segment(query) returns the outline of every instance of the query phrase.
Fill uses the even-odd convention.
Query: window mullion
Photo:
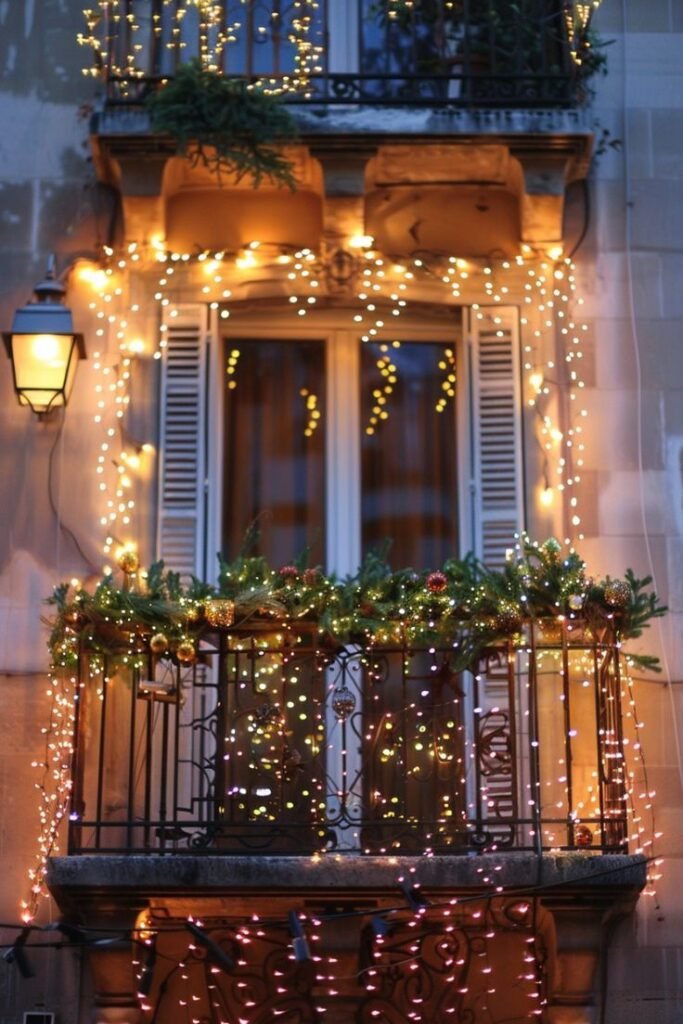
[[[355,572],[361,560],[360,529],[360,356],[357,337],[351,332],[332,332],[328,339],[327,378],[327,400],[326,503],[327,569],[340,575]]]

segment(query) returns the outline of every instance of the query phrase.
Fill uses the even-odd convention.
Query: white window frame
[[[225,371],[222,365],[223,338],[235,331],[235,341],[277,338],[296,341],[319,340],[325,344],[326,383],[325,420],[326,439],[325,522],[327,571],[342,575],[355,572],[361,560],[361,442],[360,341],[357,329],[350,324],[352,311],[342,308],[307,317],[305,323],[292,325],[283,322],[282,311],[260,314],[222,322],[215,310],[210,328],[208,423],[215,425],[208,448],[207,483],[207,579],[215,578],[215,553],[220,550],[221,540],[223,477],[223,412]],[[458,360],[461,346],[460,326],[454,317],[450,338],[442,319],[427,327],[406,315],[391,335],[391,340],[452,344]],[[468,456],[464,441],[468,434],[457,436],[462,427],[459,408],[456,413],[457,480],[469,481]],[[462,508],[458,508],[458,545],[461,553],[469,549],[470,535],[463,536]]]

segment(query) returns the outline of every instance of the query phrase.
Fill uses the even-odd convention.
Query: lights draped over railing
[[[204,638],[200,662],[190,671],[163,658],[142,668],[114,668],[108,660],[90,667],[82,678],[69,852],[318,854],[340,852],[423,854],[467,851],[598,849],[604,852],[626,852],[628,787],[621,707],[623,660],[613,634],[597,640],[583,622],[526,624],[515,642],[494,644],[471,674],[454,670],[454,646],[426,648],[355,644],[344,650],[329,649],[311,625],[263,623]],[[500,704],[486,706],[485,677],[493,677]]]
[[[355,578],[342,582],[311,569],[268,570],[259,557],[222,565],[219,591],[194,579],[187,589],[158,563],[143,574],[132,552],[121,551],[122,587],[107,576],[93,593],[64,584],[54,595],[57,613],[51,638],[54,669],[49,692],[55,695],[41,785],[41,837],[23,920],[32,922],[43,887],[46,859],[55,851],[61,823],[69,809],[71,852],[254,852],[291,853],[360,852],[380,854],[592,848],[619,852],[629,843],[651,854],[650,822],[632,809],[643,799],[642,745],[629,674],[634,666],[652,667],[651,658],[622,652],[622,644],[665,610],[631,573],[626,580],[595,581],[575,553],[564,554],[554,539],[537,545],[522,537],[504,572],[490,573],[468,558],[428,574],[393,573],[371,556]]]
[[[486,3],[422,2],[360,0],[350,5],[344,25],[334,18],[327,0],[295,0],[282,4],[259,4],[250,0],[166,0],[156,5],[119,0],[100,0],[98,6],[85,10],[86,28],[77,39],[92,51],[93,63],[85,72],[106,79],[109,101],[138,102],[172,75],[179,65],[196,59],[204,70],[245,78],[266,92],[285,95],[290,100],[359,103],[538,106],[569,105],[580,100],[581,83],[602,66],[603,56],[594,44],[590,22],[598,3],[557,2],[554,6],[538,0],[525,0],[518,6],[491,0]],[[325,41],[344,34],[346,52],[358,51],[345,70],[329,65]]]
[[[133,4],[126,0],[100,0],[98,7],[85,9],[86,31],[78,35],[78,42],[92,50],[93,65],[84,72],[116,84],[117,94],[122,98],[139,96],[134,84],[144,80],[155,81],[171,76],[180,64],[197,59],[204,70],[246,77],[271,93],[290,92],[310,98],[311,78],[322,73],[324,23],[320,0],[296,0],[283,4],[263,5],[247,0],[221,0],[165,0],[160,4]]]

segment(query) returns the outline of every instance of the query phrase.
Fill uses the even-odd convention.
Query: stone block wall
[[[680,897],[683,843],[679,814],[683,795],[680,737],[683,726],[683,626],[681,580],[683,569],[683,74],[679,56],[683,38],[683,9],[673,0],[604,0],[595,22],[601,36],[608,41],[609,74],[598,82],[594,111],[598,135],[605,127],[620,144],[597,158],[591,181],[591,223],[586,241],[576,257],[587,292],[595,353],[595,385],[589,400],[595,425],[589,463],[597,475],[598,515],[596,535],[583,546],[590,564],[614,573],[629,564],[641,575],[654,574],[658,592],[671,609],[668,617],[650,630],[646,642],[662,651],[667,666],[663,677],[635,683],[639,716],[646,724],[643,736],[649,789],[657,792],[654,802],[657,830],[663,832],[657,851],[666,855],[657,897],[641,898],[635,918],[619,926],[613,938],[605,984],[605,1024],[675,1024],[683,1013],[683,964],[680,947],[683,907]]]

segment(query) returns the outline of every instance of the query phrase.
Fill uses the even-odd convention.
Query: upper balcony
[[[590,47],[587,31],[560,0],[527,0],[515,5],[499,0],[311,0],[303,3],[245,0],[206,4],[184,0],[122,0],[116,5],[102,3],[90,15],[83,41],[93,50],[93,74],[102,81],[102,93],[92,121],[92,141],[98,177],[119,192],[123,207],[123,234],[128,242],[161,235],[182,251],[188,240],[175,224],[187,206],[192,224],[191,244],[210,249],[228,246],[236,216],[247,220],[245,239],[263,238],[257,216],[246,218],[250,181],[217,176],[199,161],[182,159],[178,140],[153,129],[147,102],[184,65],[197,60],[202,69],[257,86],[261,91],[281,97],[297,124],[298,142],[285,150],[295,169],[297,195],[277,189],[271,181],[260,182],[259,198],[275,193],[268,218],[277,241],[319,248],[321,238],[346,234],[339,200],[359,199],[353,218],[373,237],[383,236],[378,219],[393,203],[401,207],[409,187],[419,192],[421,206],[416,220],[437,225],[434,246],[467,257],[493,251],[518,251],[521,244],[548,249],[562,243],[564,198],[567,187],[587,174],[592,148],[592,127],[586,106],[588,77],[602,66],[602,52]],[[196,201],[210,191],[215,195],[210,217]],[[194,100],[189,100],[184,122],[192,139]],[[511,244],[495,226],[515,220]],[[482,229],[481,208],[489,210],[494,237]],[[442,211],[445,202],[453,212],[445,228]],[[457,238],[449,237],[453,224],[464,226]],[[394,239],[389,247],[398,254],[405,246]],[[311,222],[306,238],[296,226]]]
[[[125,0],[123,14],[113,13],[110,5],[90,23],[97,70],[104,75],[107,104],[137,103],[158,83],[173,76],[179,64],[195,59],[229,76],[245,78],[296,103],[453,106],[573,106],[580,102],[585,69],[572,58],[565,4],[552,0],[527,0],[519,6],[492,0],[486,2],[437,0],[413,3],[370,0],[352,0],[341,5],[332,0],[311,4],[223,0],[206,11],[183,0],[142,4]]]
[[[499,110],[560,112],[579,108],[586,98],[586,80],[603,61],[599,52],[591,49],[585,25],[575,24],[566,4],[556,0],[525,0],[516,6],[500,0],[327,0],[299,3],[226,0],[208,5],[178,0],[122,1],[117,7],[104,3],[99,12],[88,12],[88,31],[82,39],[93,51],[93,73],[104,81],[104,101],[97,130],[103,132],[142,111],[147,96],[174,75],[179,65],[198,59],[205,68],[247,81],[282,97],[298,110],[307,129],[315,130],[307,114],[314,113],[321,131],[325,116],[350,115],[370,106],[459,114],[486,110],[490,121]]]

